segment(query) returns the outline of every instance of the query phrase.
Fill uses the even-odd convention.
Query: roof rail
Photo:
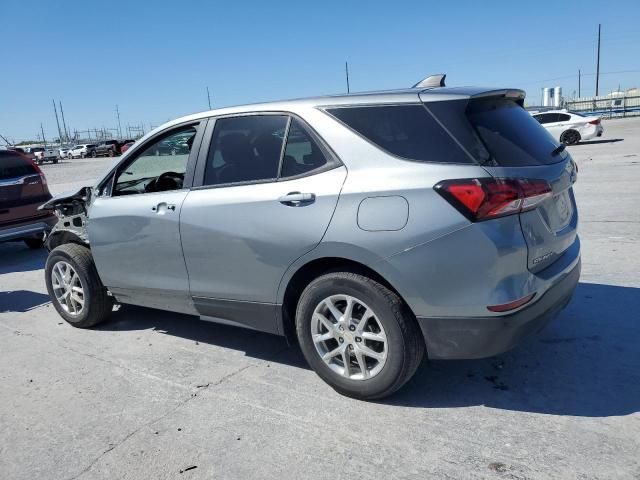
[[[446,74],[434,74],[429,76],[428,76],[414,85],[413,88],[426,88],[445,87],[445,80]]]

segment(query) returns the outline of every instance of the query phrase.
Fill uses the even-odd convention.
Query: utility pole
[[[44,146],[46,146],[46,140],[44,132],[42,122],[41,124],[41,130],[43,142]]]
[[[345,62],[345,71],[346,77],[347,93],[350,93],[349,74],[348,66],[348,62]]]
[[[121,127],[119,109],[117,104],[116,106],[116,111],[118,123],[118,130],[119,138],[122,139],[122,132]]]
[[[210,111],[212,109],[211,105],[211,101],[210,94],[208,86],[206,88],[207,91],[208,105]]]
[[[581,96],[581,71],[579,68],[578,73],[578,98],[582,97]]]
[[[54,107],[54,112],[56,120],[59,136],[59,142],[61,145],[62,141],[62,134],[59,121],[57,112],[56,107],[55,101],[52,98],[52,102]]]
[[[601,28],[601,24],[599,24],[598,27],[598,34],[597,55],[597,59],[596,80],[596,88],[595,95],[598,96],[599,94],[599,81],[600,59],[600,48]]]
[[[63,123],[64,132],[66,137],[66,141],[69,142],[70,138],[69,132],[67,128],[65,119],[62,106],[61,101],[59,101],[59,105],[62,119]]]

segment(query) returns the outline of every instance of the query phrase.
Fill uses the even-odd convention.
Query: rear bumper
[[[425,338],[429,359],[473,359],[489,357],[508,351],[527,337],[541,330],[569,303],[579,280],[581,268],[580,259],[574,267],[564,275],[537,300],[530,306],[506,316],[463,318],[417,318]]]
[[[50,230],[57,222],[57,218],[53,215],[47,217],[41,218],[35,221],[31,221],[27,223],[17,225],[13,225],[10,227],[0,228],[0,242],[29,238],[36,236]]]

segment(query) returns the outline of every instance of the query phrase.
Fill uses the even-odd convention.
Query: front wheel
[[[110,315],[113,307],[113,299],[109,296],[98,275],[90,250],[83,246],[76,244],[64,244],[51,251],[47,259],[45,270],[45,281],[50,298],[57,312],[70,324],[79,328],[88,328],[94,326],[103,321]]]
[[[390,395],[401,387],[413,376],[423,357],[425,349],[423,337],[412,313],[396,293],[374,280],[362,275],[346,272],[325,274],[311,282],[302,293],[296,312],[296,330],[302,351],[307,361],[320,377],[338,392],[351,397],[362,399],[375,399]]]
[[[92,151],[91,153],[91,157],[94,158],[98,157],[97,156],[97,152],[96,151]]]

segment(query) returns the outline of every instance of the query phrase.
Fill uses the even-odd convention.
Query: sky
[[[208,109],[206,87],[210,89],[213,108],[255,102],[340,93],[346,91],[345,60],[349,63],[351,92],[409,87],[430,73],[446,72],[448,86],[475,85],[526,89],[529,104],[539,104],[542,86],[561,86],[567,98],[577,93],[577,69],[583,71],[582,96],[595,94],[596,47],[598,23],[602,24],[600,94],[640,85],[640,1],[579,1],[539,0],[535,2],[499,1],[343,1],[324,0],[218,1],[172,0],[140,1],[0,0],[0,133],[12,141],[35,138],[42,122],[46,137],[58,137],[51,99],[62,101],[67,124],[71,129],[116,128],[116,104],[123,130],[129,125],[155,126],[179,116]]]

